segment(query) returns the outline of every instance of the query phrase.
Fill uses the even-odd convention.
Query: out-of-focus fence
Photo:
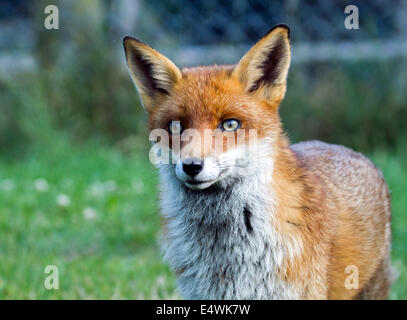
[[[124,34],[133,34],[155,47],[163,50],[179,64],[186,65],[217,63],[233,63],[255,42],[274,25],[284,23],[289,25],[295,49],[293,53],[293,63],[317,60],[375,58],[382,59],[407,56],[407,0],[371,0],[367,1],[357,0],[301,0],[272,1],[268,0],[197,0],[193,1],[175,0],[160,1],[156,0],[100,0],[98,7],[102,4],[107,10],[101,17],[103,25],[118,39]],[[24,0],[12,1],[5,0],[0,11],[0,65],[11,69],[9,50],[29,48],[35,39],[28,8],[33,5]],[[349,4],[358,7],[359,29],[346,29],[344,23],[347,16],[345,9]],[[21,68],[32,67],[33,62],[20,51],[12,54],[22,62],[13,67]],[[69,16],[63,12],[67,2],[61,4],[61,28],[68,28],[72,25]],[[119,42],[112,42],[120,47]]]
[[[245,50],[274,25],[284,23],[290,25],[292,38],[295,47],[293,62],[333,59],[386,58],[407,55],[407,1],[403,0],[388,1],[380,0],[358,1],[289,0],[285,1],[245,0],[226,1],[212,0],[182,1],[178,0],[158,1],[141,0],[137,2],[130,1],[123,1],[121,5],[132,10],[124,11],[116,21],[124,31],[135,34],[157,48],[166,49],[176,62],[186,65],[213,63],[228,63],[235,62]],[[345,9],[349,4],[358,7],[359,29],[346,29],[344,23],[347,16]]]

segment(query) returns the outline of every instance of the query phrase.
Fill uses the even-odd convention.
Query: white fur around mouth
[[[192,181],[188,182],[186,181],[184,182],[187,187],[193,190],[202,190],[207,188],[216,182],[218,180],[214,179],[216,180],[206,181],[201,182],[199,181]]]

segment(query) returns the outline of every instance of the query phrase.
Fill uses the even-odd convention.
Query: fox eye
[[[169,130],[171,133],[172,134],[176,135],[181,133],[183,128],[179,121],[171,121],[169,124]]]
[[[221,127],[222,130],[231,132],[234,131],[235,131],[240,128],[241,124],[238,120],[234,119],[229,119],[222,122]]]

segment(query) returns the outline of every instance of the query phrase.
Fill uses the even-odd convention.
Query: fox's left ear
[[[147,111],[151,111],[166,96],[170,94],[173,87],[182,77],[181,71],[175,66],[175,64],[163,55],[150,47],[141,41],[135,38],[127,36],[123,39],[123,43],[128,67],[130,71],[130,74],[141,96],[144,106]]]
[[[273,28],[258,42],[249,50],[239,62],[233,71],[233,75],[237,77],[243,84],[247,92],[254,92],[262,95],[268,100],[278,103],[283,99],[286,87],[286,80],[290,63],[290,29],[285,25],[278,25]]]

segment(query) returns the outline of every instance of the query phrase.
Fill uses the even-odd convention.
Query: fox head
[[[194,190],[203,190],[213,185],[224,186],[253,173],[272,174],[273,151],[279,142],[281,127],[277,109],[285,94],[286,88],[286,80],[290,62],[290,31],[286,25],[278,25],[272,29],[249,50],[236,65],[210,66],[180,69],[170,60],[138,39],[126,36],[123,40],[127,64],[131,77],[137,88],[143,104],[148,114],[150,130],[160,129],[168,135],[168,139],[161,138],[161,142],[167,141],[169,150],[176,155],[172,163],[162,164],[165,170],[177,180],[181,185]],[[249,139],[255,134],[255,142]],[[255,150],[256,157],[252,157],[253,152],[247,152]],[[214,146],[221,146],[221,151]]]

